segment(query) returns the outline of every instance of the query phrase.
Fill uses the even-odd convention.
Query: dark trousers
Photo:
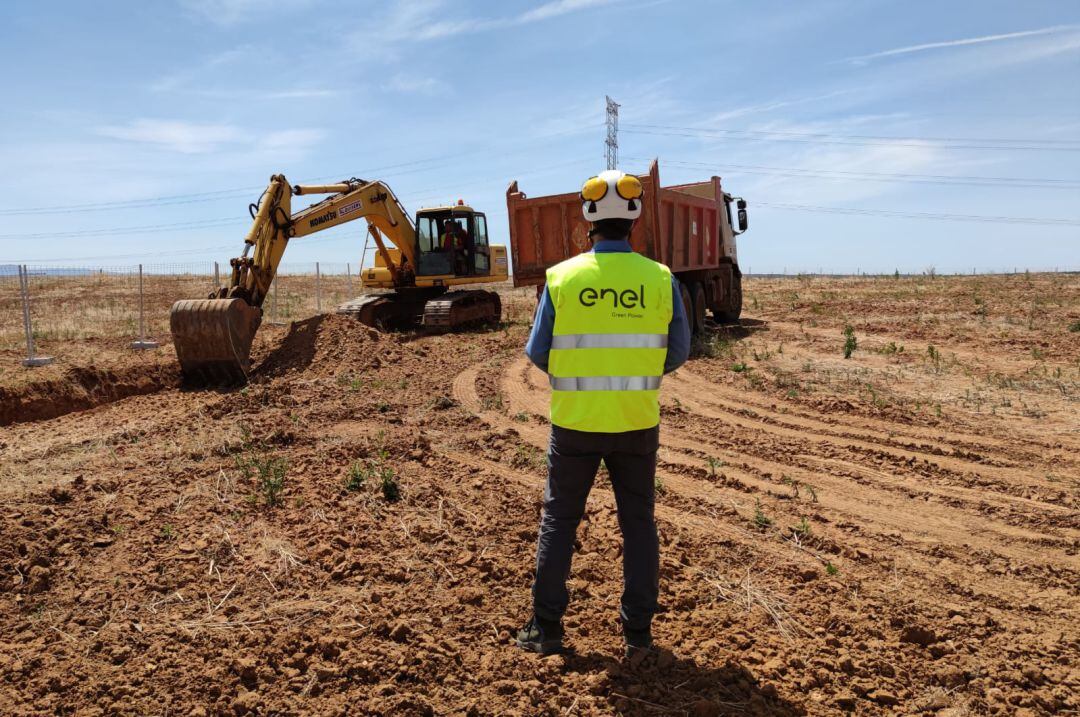
[[[561,620],[569,601],[566,583],[569,573],[577,528],[584,514],[587,499],[602,459],[607,467],[616,498],[618,518],[624,542],[623,555],[624,588],[621,601],[621,613],[624,629],[643,630],[650,626],[657,602],[659,561],[657,532],[654,518],[656,458],[659,440],[659,427],[622,433],[594,433],[571,430],[552,425],[548,456],[549,471],[544,496],[544,507],[539,532],[536,574],[533,590],[534,611],[539,618],[554,621]]]

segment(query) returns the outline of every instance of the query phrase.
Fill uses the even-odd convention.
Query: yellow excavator
[[[353,178],[331,185],[291,186],[283,175],[274,175],[259,201],[248,208],[254,221],[244,241],[242,256],[232,259],[229,286],[219,287],[206,299],[176,301],[170,312],[170,327],[177,355],[185,380],[205,384],[233,384],[245,381],[250,369],[250,349],[263,315],[262,308],[288,242],[363,217],[377,249],[375,266],[361,271],[362,286],[384,290],[364,295],[340,306],[337,311],[357,318],[360,322],[380,329],[418,325],[439,331],[500,320],[501,303],[497,293],[481,289],[450,290],[455,287],[508,280],[506,247],[489,245],[485,215],[464,204],[420,209],[414,222],[386,183]],[[293,214],[291,208],[292,195],[331,194],[327,198]]]

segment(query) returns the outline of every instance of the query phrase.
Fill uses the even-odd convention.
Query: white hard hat
[[[594,222],[606,219],[624,219],[635,220],[640,216],[642,209],[643,186],[637,177],[618,170],[606,170],[598,175],[590,178],[583,184],[581,193],[583,217],[588,221]]]

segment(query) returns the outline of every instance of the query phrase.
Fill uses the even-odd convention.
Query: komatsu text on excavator
[[[459,201],[457,205],[420,209],[414,222],[388,186],[382,182],[350,179],[333,185],[291,186],[283,175],[274,175],[258,203],[248,207],[253,219],[241,257],[232,259],[229,285],[217,288],[207,299],[177,301],[170,313],[171,331],[181,369],[187,380],[203,383],[228,384],[243,382],[249,373],[251,344],[262,319],[262,306],[289,241],[363,217],[377,249],[375,266],[361,272],[363,287],[385,290],[369,293],[340,306],[337,312],[351,315],[366,325],[383,328],[421,324],[437,330],[500,320],[501,304],[497,292],[482,290],[450,290],[457,286],[506,281],[508,276],[506,247],[489,245],[485,215]],[[331,194],[325,199],[293,214],[290,205],[292,195]]]

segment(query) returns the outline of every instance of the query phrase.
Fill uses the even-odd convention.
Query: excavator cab
[[[481,277],[491,274],[491,254],[487,233],[486,216],[459,202],[456,206],[421,210],[416,216],[417,236],[418,277]]]

